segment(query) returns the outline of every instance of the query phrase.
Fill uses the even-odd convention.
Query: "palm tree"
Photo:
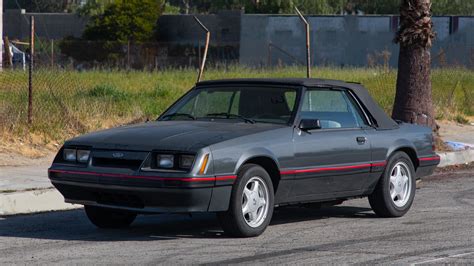
[[[400,28],[396,35],[395,42],[399,43],[400,48],[396,89],[396,94],[392,116],[395,119],[406,122],[426,125],[436,130],[437,128],[434,116],[430,75],[431,69],[431,57],[430,50],[435,34],[433,30],[433,24],[431,20],[431,0],[402,0],[400,8]]]

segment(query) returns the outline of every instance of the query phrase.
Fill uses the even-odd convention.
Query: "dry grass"
[[[196,69],[177,69],[157,72],[135,71],[87,71],[39,70],[34,75],[34,87],[33,124],[29,127],[26,122],[27,90],[27,73],[22,71],[0,71],[0,151],[16,151],[34,157],[55,149],[66,139],[79,134],[122,124],[156,118],[169,105],[193,86],[196,76]],[[432,79],[433,83],[433,96],[438,119],[458,120],[474,114],[474,72],[469,69],[433,69]],[[318,68],[313,70],[316,77],[360,82],[364,84],[382,107],[390,114],[395,92],[396,71],[371,68]],[[304,77],[305,69],[296,67],[281,68],[269,70],[232,67],[227,69],[214,69],[206,71],[204,79],[255,77]]]

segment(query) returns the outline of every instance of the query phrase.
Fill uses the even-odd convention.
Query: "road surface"
[[[108,264],[186,264],[281,263],[311,264],[316,263],[387,264],[474,263],[474,170],[470,168],[446,173],[439,173],[424,181],[422,189],[418,190],[413,207],[405,217],[394,219],[377,218],[370,209],[366,199],[348,201],[342,205],[318,210],[298,207],[277,209],[271,225],[263,235],[257,238],[243,239],[228,238],[223,235],[213,215],[196,215],[192,217],[181,215],[140,216],[129,230],[99,230],[92,226],[80,210],[8,217],[0,217],[0,264],[89,264],[93,263]]]

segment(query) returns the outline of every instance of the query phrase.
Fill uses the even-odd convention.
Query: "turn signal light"
[[[199,176],[200,175],[206,174],[205,173],[207,167],[209,156],[209,154],[206,154],[203,159],[199,172]]]

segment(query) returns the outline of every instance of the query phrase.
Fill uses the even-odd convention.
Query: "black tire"
[[[137,215],[136,213],[100,207],[86,205],[84,208],[87,216],[92,223],[96,226],[100,228],[121,228],[128,227],[135,219]]]
[[[412,162],[409,156],[403,152],[395,152],[388,161],[385,169],[372,194],[368,197],[370,205],[375,213],[380,217],[400,217],[406,214],[412,205],[415,195],[416,189],[415,170]],[[407,202],[402,206],[397,206],[392,199],[390,192],[390,177],[395,166],[400,163],[405,164],[409,173],[409,177],[408,181],[412,183],[408,190],[410,192]]]
[[[274,191],[272,182],[270,176],[261,166],[253,164],[245,164],[238,173],[238,177],[233,187],[228,211],[216,213],[224,232],[228,235],[235,237],[252,237],[260,235],[264,232],[271,220],[274,208]],[[264,182],[268,192],[268,209],[265,217],[261,219],[264,221],[258,226],[252,228],[247,222],[244,217],[242,209],[242,204],[244,189],[248,182],[255,177],[260,177]]]

